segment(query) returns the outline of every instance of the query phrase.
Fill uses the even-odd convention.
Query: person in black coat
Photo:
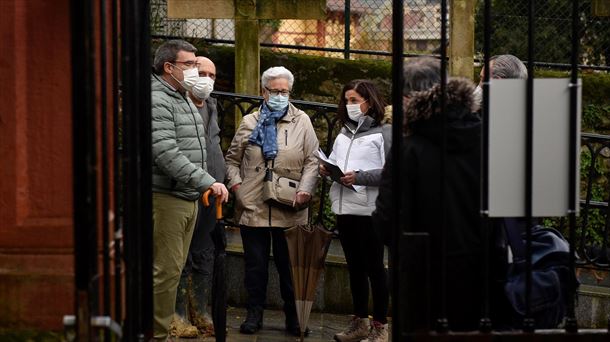
[[[407,309],[412,312],[429,312],[428,319],[419,320],[423,325],[411,327],[416,330],[434,329],[436,320],[441,317],[441,282],[446,285],[446,310],[449,328],[454,331],[478,329],[483,297],[482,261],[484,244],[480,221],[480,147],[481,119],[476,113],[478,105],[473,96],[474,85],[467,79],[449,79],[446,88],[446,112],[441,114],[440,61],[432,58],[419,58],[405,64],[405,80],[403,91],[405,112],[403,144],[401,150],[402,182],[400,191],[402,198],[401,225],[406,232],[427,232],[430,237],[430,288],[426,290],[430,295],[425,307]],[[378,230],[388,243],[395,236],[391,222],[393,208],[392,199],[392,163],[390,154],[385,165],[373,219]],[[443,216],[441,202],[443,196],[444,200],[447,263],[446,278],[442,277],[441,261]],[[441,164],[443,159],[442,140],[443,114],[447,119],[445,171],[441,174]],[[423,260],[413,260],[408,265],[424,269]],[[401,284],[401,292],[406,288],[415,288],[410,284]],[[406,281],[423,282],[423,278]]]

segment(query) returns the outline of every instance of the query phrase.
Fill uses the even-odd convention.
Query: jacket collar
[[[347,129],[353,133],[360,132],[365,132],[372,128],[372,127],[376,126],[373,118],[367,115],[363,117],[363,120],[359,124],[353,121],[348,119],[344,124],[344,125]]]
[[[153,73],[152,76],[152,80],[151,84],[152,90],[154,90],[161,91],[171,96],[178,98],[182,98],[188,95],[181,93],[167,82],[160,76]]]

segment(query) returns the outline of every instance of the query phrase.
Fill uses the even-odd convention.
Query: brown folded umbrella
[[[292,277],[296,303],[297,314],[301,332],[301,341],[304,341],[304,332],[306,328],[314,299],[318,281],[320,275],[324,269],[324,263],[332,237],[332,233],[319,225],[300,225],[285,230],[285,235],[287,242],[292,271]]]

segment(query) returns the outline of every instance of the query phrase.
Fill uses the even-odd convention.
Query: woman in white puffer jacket
[[[346,330],[335,335],[335,340],[342,341],[388,341],[387,317],[389,298],[386,272],[384,264],[384,247],[382,239],[373,230],[371,215],[374,210],[383,166],[391,144],[391,125],[384,122],[384,102],[379,92],[373,83],[367,80],[353,80],[345,85],[342,91],[338,109],[338,118],[343,125],[334,143],[332,153],[328,158],[344,171],[345,176],[341,179],[341,183],[335,182],[331,185],[330,195],[332,210],[337,216],[337,227],[349,270],[354,314]],[[373,320],[369,326],[368,311],[369,280],[373,297]],[[319,170],[321,175],[328,176],[330,172],[321,164]]]

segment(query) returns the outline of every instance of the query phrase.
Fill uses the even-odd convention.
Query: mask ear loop
[[[173,74],[173,69],[172,72],[171,71],[170,75],[174,80],[180,84],[181,83]],[[176,68],[181,69],[179,68],[174,64],[170,62],[165,62],[167,63],[174,68]]]

